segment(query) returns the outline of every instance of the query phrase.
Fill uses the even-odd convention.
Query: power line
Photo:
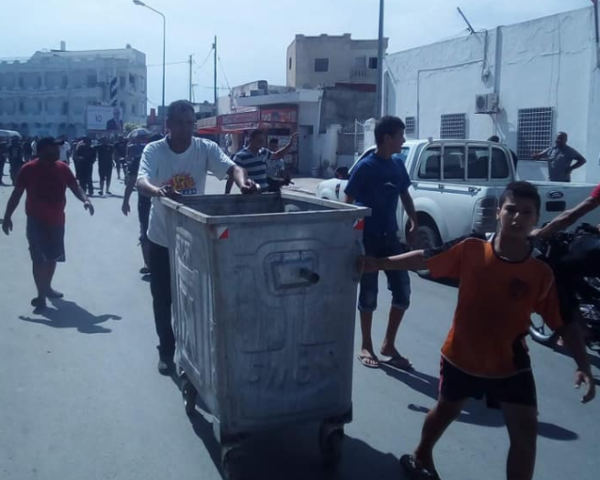
[[[227,78],[223,64],[219,55],[218,60],[219,64],[221,68],[222,73],[225,79],[228,88],[231,92],[231,88]]]
[[[185,64],[189,64],[189,60],[184,60],[186,61],[174,62],[166,63],[165,65],[167,66]],[[146,67],[162,67],[162,63],[160,64],[156,64],[146,65]]]
[[[194,59],[194,62],[200,70],[203,68],[210,58],[211,54],[212,53],[214,49],[214,44],[209,51],[205,59],[200,66]]]

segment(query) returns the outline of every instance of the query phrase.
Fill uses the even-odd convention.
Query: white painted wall
[[[440,137],[440,118],[442,114],[467,113],[467,134],[470,138],[483,139],[497,133],[513,150],[517,148],[518,110],[523,108],[554,107],[554,132],[561,130],[569,132],[571,145],[588,158],[588,165],[574,174],[573,180],[597,182],[600,175],[598,156],[600,150],[600,107],[600,71],[596,67],[593,9],[590,7],[489,31],[487,35],[482,33],[389,55],[386,59],[385,72],[384,106],[385,112],[403,117],[417,116],[417,138]],[[501,110],[497,115],[475,115],[475,95],[494,92],[499,94]],[[535,166],[524,167],[524,171],[536,171]]]

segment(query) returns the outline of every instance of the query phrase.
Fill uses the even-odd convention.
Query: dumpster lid
[[[159,199],[166,207],[202,223],[210,224],[257,223],[293,223],[307,221],[329,221],[345,219],[361,219],[372,214],[369,208],[321,199],[311,196],[293,193],[266,193],[250,195],[202,195],[184,196],[180,202],[165,198]]]

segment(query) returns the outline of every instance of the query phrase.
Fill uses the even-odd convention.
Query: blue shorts
[[[392,307],[402,310],[407,310],[410,305],[410,296],[411,292],[410,279],[407,271],[385,271],[388,281],[388,289],[392,294]],[[397,234],[389,234],[384,236],[375,238],[365,238],[364,243],[366,255],[378,258],[388,257],[405,253]],[[374,312],[377,308],[378,284],[379,272],[363,274],[360,286],[359,302],[358,309],[365,312]]]
[[[65,261],[64,237],[65,229],[64,225],[50,225],[31,217],[27,217],[27,224],[26,233],[29,244],[31,258],[34,263],[63,262]]]

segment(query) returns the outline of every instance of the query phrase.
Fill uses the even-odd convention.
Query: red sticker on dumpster
[[[356,219],[354,223],[354,229],[356,230],[363,231],[365,222],[364,219]]]
[[[228,227],[216,227],[216,236],[218,240],[224,240],[229,238],[229,231]]]

